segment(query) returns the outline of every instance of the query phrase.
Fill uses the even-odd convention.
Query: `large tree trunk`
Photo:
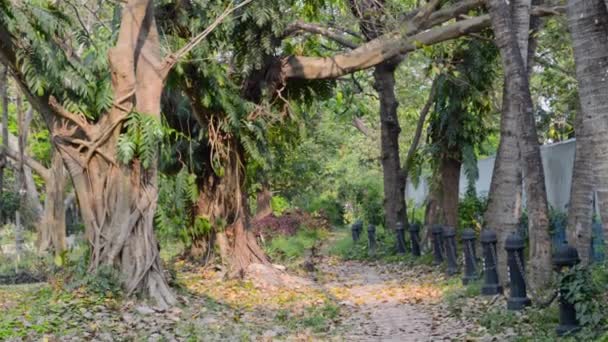
[[[124,6],[116,46],[109,51],[109,58],[114,102],[111,109],[93,124],[83,116],[71,113],[60,105],[49,93],[41,96],[29,91],[16,56],[16,48],[6,27],[0,24],[0,59],[8,66],[31,103],[44,117],[53,137],[53,143],[60,154],[70,174],[79,203],[87,237],[91,246],[90,271],[94,271],[103,266],[113,267],[119,271],[127,294],[140,293],[146,294],[155,299],[159,307],[167,307],[175,303],[175,298],[168,285],[161,267],[158,246],[153,230],[153,221],[157,197],[157,163],[153,159],[145,168],[138,155],[125,166],[116,161],[118,139],[124,122],[133,111],[160,120],[160,101],[164,80],[176,58],[161,61],[159,40],[151,0],[129,0]]]
[[[235,138],[231,138],[225,142],[225,152],[222,159],[223,174],[219,176],[213,169],[209,168],[207,173],[202,177],[199,184],[200,188],[197,209],[197,215],[209,221],[212,226],[212,232],[209,236],[203,237],[201,243],[216,242],[223,262],[228,266],[228,273],[229,277],[244,276],[251,264],[270,264],[267,258],[259,246],[254,235],[249,229],[249,222],[247,206],[247,196],[243,190],[245,178],[244,171],[244,159],[242,147]]]
[[[65,190],[67,183],[67,176],[61,156],[55,151],[53,155],[49,178],[46,184],[46,197],[45,201],[44,212],[38,232],[38,246],[39,252],[45,252],[51,249],[57,254],[62,252],[67,248],[66,241],[66,221],[65,198]]]
[[[521,125],[522,139],[520,139],[520,150],[525,177],[524,184],[526,190],[529,225],[530,256],[531,272],[531,284],[539,289],[549,284],[551,277],[551,240],[548,225],[548,208],[546,200],[546,193],[543,169],[534,115],[532,109],[523,112]],[[516,33],[519,50],[521,55],[526,78],[531,74],[531,69],[528,63],[533,57],[536,45],[535,40],[530,37],[531,23],[530,16],[531,0],[517,0],[512,4],[513,22]],[[535,30],[539,23],[537,17],[533,22]],[[529,94],[529,85],[525,88]]]
[[[384,187],[384,196],[385,224],[387,228],[394,230],[399,220],[407,226],[406,208],[405,199],[405,178],[401,170],[399,150],[399,135],[401,130],[398,119],[397,112],[398,102],[396,98],[394,90],[395,86],[395,70],[400,61],[391,61],[377,66],[374,71],[375,87],[379,95],[380,101],[381,135],[382,164]]]
[[[144,293],[155,299],[160,308],[175,304],[175,298],[168,285],[161,266],[158,244],[152,230],[157,196],[157,166],[155,161],[148,168],[144,168],[140,160],[136,158],[127,165],[120,165],[113,159],[117,154],[117,144],[123,122],[132,110],[160,119],[160,101],[163,84],[163,75],[159,70],[161,65],[159,41],[153,14],[153,6],[151,0],[131,0],[122,11],[123,15],[117,45],[108,53],[112,72],[112,84],[115,102],[112,109],[94,125],[72,117],[71,121],[80,129],[76,132],[89,139],[82,142],[56,125],[54,131],[54,141],[70,173],[80,206],[87,237],[91,246],[91,263],[89,268],[92,272],[102,266],[114,267],[120,271],[127,294]],[[63,110],[55,105],[56,111]]]
[[[567,9],[569,26],[572,37],[581,108],[581,123],[583,128],[581,134],[577,131],[576,163],[573,177],[580,175],[581,179],[573,178],[572,201],[569,222],[573,224],[568,235],[579,249],[579,254],[588,261],[589,255],[587,242],[590,227],[586,227],[589,221],[589,202],[593,195],[587,191],[595,184],[601,218],[604,229],[604,236],[608,236],[608,134],[608,66],[608,10],[606,4],[599,0],[569,0]],[[586,168],[584,162],[590,163],[596,179],[590,179],[591,175],[587,174],[589,163]],[[574,204],[575,194],[577,202]]]

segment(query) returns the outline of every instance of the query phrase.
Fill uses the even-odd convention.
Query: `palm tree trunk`
[[[580,175],[581,179],[573,178],[572,203],[573,207],[569,214],[569,238],[572,238],[583,258],[589,258],[587,239],[590,228],[585,226],[589,220],[589,202],[592,196],[587,190],[594,185],[596,189],[600,214],[604,230],[604,236],[608,236],[608,134],[608,79],[607,75],[608,71],[608,10],[606,4],[599,0],[569,0],[567,10],[569,27],[572,38],[579,92],[581,111],[582,132],[577,132],[577,142],[575,171],[574,178]],[[585,161],[591,165],[595,179],[589,179],[590,175],[586,175]],[[578,202],[574,203],[575,195]],[[575,190],[574,184],[578,186]]]
[[[570,203],[568,211],[567,241],[577,248],[581,261],[585,265],[589,263],[591,252],[592,220],[593,214],[593,182],[594,178],[592,158],[593,154],[593,148],[589,133],[588,121],[581,111],[578,111],[575,123],[576,142],[575,153],[570,198]]]
[[[531,268],[530,277],[530,284],[535,289],[544,288],[550,280],[551,274],[551,252],[548,225],[548,211],[544,178],[539,146],[535,126],[532,101],[529,88],[526,65],[518,41],[517,32],[510,15],[509,8],[505,2],[498,0],[493,0],[489,2],[491,20],[497,44],[501,53],[503,67],[505,75],[505,90],[503,98],[503,125],[505,120],[510,121],[507,125],[510,133],[522,132],[522,137],[520,143],[521,156],[523,163],[529,220]],[[511,198],[507,203],[503,204],[495,200],[491,202],[493,207],[502,207],[499,214],[514,214],[512,205],[516,204],[517,198],[511,194]],[[501,159],[500,149],[495,166],[495,171],[500,171],[500,167],[507,167]],[[499,235],[500,244],[499,249],[503,246],[506,231],[502,229]],[[511,170],[512,183],[516,181],[517,170]],[[507,152],[514,155],[515,144]],[[516,223],[518,217],[511,219],[511,224]],[[506,135],[505,138],[512,140],[515,137]],[[507,229],[513,229],[512,225]],[[494,191],[499,190],[493,187]]]

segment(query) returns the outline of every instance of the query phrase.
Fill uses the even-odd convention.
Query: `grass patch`
[[[408,240],[408,253],[402,255],[397,253],[396,244],[396,237],[394,233],[385,229],[385,228],[379,225],[376,229],[376,237],[377,243],[375,255],[370,255],[368,248],[368,240],[366,230],[363,231],[359,240],[355,243],[352,239],[351,231],[349,227],[342,227],[335,231],[336,240],[329,250],[329,254],[336,256],[343,260],[357,260],[361,261],[378,260],[390,263],[395,262],[403,262],[414,265],[432,265],[433,257],[431,253],[424,253],[419,257],[414,257],[411,253],[410,246]]]
[[[316,333],[328,332],[334,325],[340,314],[340,310],[338,306],[327,302],[321,306],[315,306],[306,308],[304,312],[300,314],[294,314],[287,310],[278,310],[275,319],[279,325],[283,326],[293,331],[300,330],[304,328],[309,328]]]
[[[265,244],[264,249],[273,260],[290,264],[304,257],[307,250],[309,250],[319,242],[328,236],[328,232],[321,229],[316,229],[300,228],[294,236],[284,236],[280,235],[273,238],[267,243]]]

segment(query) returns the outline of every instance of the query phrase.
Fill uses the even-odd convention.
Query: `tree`
[[[514,232],[517,228],[521,198],[513,190],[519,187],[518,171],[523,167],[527,199],[531,255],[530,285],[535,289],[544,288],[550,279],[551,271],[551,248],[548,225],[548,211],[543,171],[533,113],[533,106],[529,88],[527,69],[522,53],[527,54],[528,49],[519,47],[517,32],[512,19],[510,10],[506,3],[496,0],[489,3],[492,22],[496,43],[500,50],[505,78],[503,97],[503,112],[501,120],[501,141],[495,164],[486,219],[489,226],[497,230],[499,238],[499,246],[503,246],[508,232]],[[502,282],[506,281],[506,259],[504,255],[499,254],[499,272]],[[518,132],[522,132],[519,140]]]
[[[476,154],[482,149],[482,144],[491,132],[488,122],[493,109],[488,100],[496,73],[495,59],[497,54],[496,48],[481,39],[463,39],[452,44],[446,49],[440,49],[435,58],[440,61],[435,67],[443,71],[436,77],[436,89],[433,109],[430,115],[428,152],[431,156],[432,167],[435,174],[434,178],[439,183],[433,185],[437,190],[435,195],[440,203],[439,221],[453,227],[458,226],[458,209],[461,166],[463,166],[468,183],[474,185],[478,175]]]
[[[593,190],[595,186],[605,237],[608,230],[608,173],[606,169],[606,148],[608,141],[606,136],[608,108],[608,79],[606,75],[608,68],[608,11],[604,3],[598,0],[569,0],[567,9],[569,29],[571,34],[576,67],[576,77],[578,81],[581,110],[577,119],[577,126],[581,131],[577,131],[576,152],[576,161],[573,178],[571,198],[572,209],[569,213],[568,240],[576,246],[583,261],[588,262],[590,255],[590,225],[592,212]],[[587,173],[584,166],[591,166],[593,175]]]
[[[160,96],[163,82],[159,44],[150,0],[131,0],[124,8],[116,44],[109,52],[109,68],[111,72],[111,93],[114,99],[108,111],[102,114],[98,122],[91,122],[84,116],[72,113],[62,106],[56,96],[61,99],[61,92],[51,88],[35,92],[28,84],[27,75],[23,75],[23,63],[16,54],[25,42],[11,40],[9,15],[5,14],[0,31],[2,35],[2,62],[10,68],[30,101],[44,117],[54,137],[53,141],[70,173],[81,208],[87,237],[91,245],[90,270],[94,271],[104,265],[118,268],[123,275],[126,293],[143,292],[154,298],[161,307],[173,304],[175,299],[168,287],[161,268],[157,245],[152,228],[156,191],[156,167],[153,161],[138,157],[123,166],[115,159],[118,140],[124,123],[137,112],[152,120],[157,120],[160,113]],[[30,26],[31,30],[54,39],[53,32],[39,32]],[[30,41],[33,46],[38,42]]]
[[[382,168],[383,169],[385,226],[392,230],[396,229],[397,222],[403,222],[407,228],[407,210],[405,200],[405,179],[401,169],[399,146],[399,135],[401,131],[397,113],[398,103],[395,93],[395,71],[404,57],[396,56],[376,66],[373,73],[374,81],[374,87],[378,94],[380,101]],[[351,11],[360,21],[360,29],[367,41],[375,39],[385,31],[386,19],[389,15],[385,7],[385,1],[364,1],[350,0]]]

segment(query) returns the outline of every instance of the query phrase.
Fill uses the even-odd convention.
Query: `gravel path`
[[[332,278],[324,284],[325,289],[339,300],[346,317],[343,323],[345,341],[438,341],[463,340],[466,335],[466,327],[457,319],[448,315],[441,301],[441,294],[438,287],[428,282],[428,276],[411,274],[386,269],[380,265],[370,265],[357,262],[345,262],[335,265],[320,266],[322,270]]]

